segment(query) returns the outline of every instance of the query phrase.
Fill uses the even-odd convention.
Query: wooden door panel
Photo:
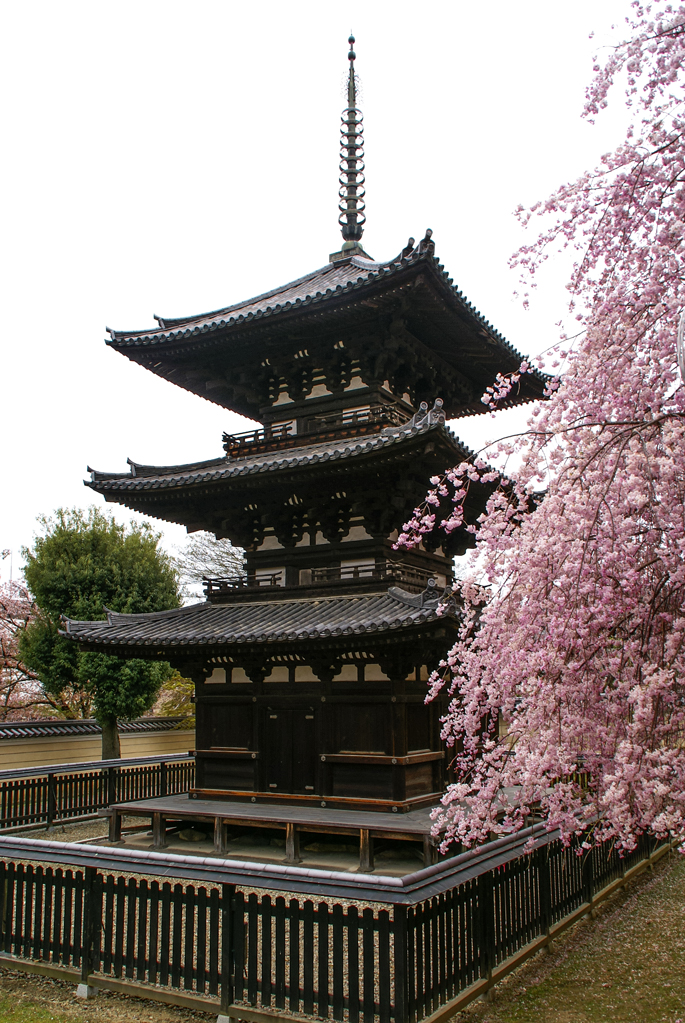
[[[292,710],[292,792],[299,794],[311,794],[315,792],[317,764],[318,760],[316,744],[315,717],[312,711]]]
[[[407,717],[407,746],[408,752],[426,751],[432,749],[431,740],[430,708],[422,704],[408,704],[406,709]]]
[[[389,753],[391,715],[386,704],[360,704],[358,705],[340,705],[335,708],[336,728],[336,752]]]
[[[292,792],[292,711],[277,709],[278,710],[267,709],[264,732],[263,756],[265,764],[265,790],[282,793]]]

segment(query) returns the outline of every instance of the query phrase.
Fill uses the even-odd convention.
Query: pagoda
[[[206,601],[170,611],[136,615],[108,612],[105,622],[66,621],[65,633],[87,649],[168,660],[196,684],[196,782],[190,798],[281,807],[405,813],[436,804],[451,776],[438,723],[446,708],[444,697],[425,705],[427,677],[456,637],[459,610],[453,594],[453,563],[474,541],[464,528],[399,554],[394,545],[402,526],[425,495],[429,479],[471,454],[446,426],[446,420],[483,412],[481,396],[498,374],[517,370],[522,358],[459,292],[437,259],[430,229],[417,246],[413,239],[393,258],[377,262],[361,246],[365,219],[362,111],[357,108],[354,39],[350,36],[348,99],[341,125],[340,224],[343,244],[320,269],[262,295],[199,316],[158,318],[154,330],[110,331],[108,346],[159,376],[260,424],[248,433],[224,435],[222,455],[188,464],[155,467],[130,461],[127,473],[92,471],[87,485],[108,500],[144,514],[227,538],[246,551],[246,575],[239,580],[206,579]],[[530,372],[504,405],[542,397],[544,379]],[[468,495],[467,520],[474,522],[488,499],[488,487],[474,484]]]

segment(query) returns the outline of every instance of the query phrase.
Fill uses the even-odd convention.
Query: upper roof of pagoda
[[[377,355],[383,353],[381,376],[392,383],[396,368],[399,382],[391,388],[397,394],[407,393],[413,406],[441,391],[448,418],[483,412],[481,397],[498,373],[516,372],[523,358],[463,295],[435,256],[429,234],[417,248],[407,247],[399,256],[382,263],[358,254],[337,259],[299,279],[248,300],[208,313],[183,318],[158,318],[156,330],[121,331],[109,329],[111,347],[160,376],[233,411],[261,421],[288,385],[293,366],[301,373],[308,365],[311,376],[345,359],[351,362],[368,388],[384,382],[370,379],[379,373]],[[543,397],[544,378],[535,372],[526,374],[500,407],[505,407]],[[300,397],[307,396],[306,383]]]

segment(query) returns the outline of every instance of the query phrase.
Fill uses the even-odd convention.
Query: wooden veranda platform
[[[166,830],[169,823],[212,823],[214,828],[214,850],[218,853],[227,853],[228,828],[266,828],[285,830],[285,860],[288,864],[301,862],[299,844],[301,833],[359,837],[360,871],[372,871],[374,867],[374,839],[422,842],[424,866],[437,862],[438,854],[431,832],[431,807],[396,815],[379,812],[261,804],[255,805],[232,801],[189,799],[186,794],[169,796],[115,804],[99,813],[109,817],[109,841],[119,844],[122,840],[121,820],[123,816],[147,817],[151,820],[154,849],[166,848]]]

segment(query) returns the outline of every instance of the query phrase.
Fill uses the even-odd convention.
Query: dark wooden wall
[[[444,747],[439,735],[443,701],[425,705],[427,668],[418,671],[419,681],[394,680],[349,682],[201,683],[197,690],[197,793],[227,798],[274,798],[332,805],[382,803],[404,809],[437,800],[446,782]]]

